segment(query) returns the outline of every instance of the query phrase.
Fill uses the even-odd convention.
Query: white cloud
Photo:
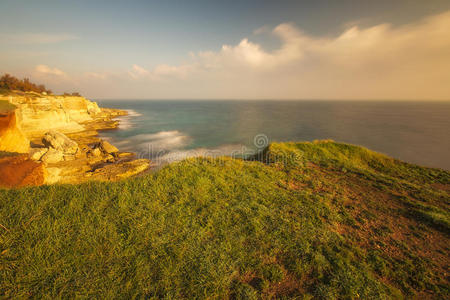
[[[171,76],[175,77],[182,78],[186,77],[193,68],[193,66],[189,65],[172,66],[164,64],[160,64],[162,65],[158,65],[153,71],[154,76]]]
[[[64,76],[66,76],[66,73],[57,68],[52,68],[46,65],[41,64],[36,66],[35,71],[40,74],[45,75]]]
[[[354,23],[348,26],[335,36],[316,36],[308,34],[290,23],[283,23],[270,30],[266,26],[256,31],[260,35],[271,34],[279,39],[280,45],[276,50],[269,51],[260,44],[245,38],[235,45],[224,45],[217,51],[204,51],[193,54],[191,52],[184,63],[178,65],[160,64],[151,69],[135,64],[126,75],[134,80],[121,89],[126,96],[148,98],[207,98],[244,99],[257,98],[288,99],[313,98],[335,99],[450,99],[450,33],[450,10],[413,23],[395,27],[389,24],[381,24],[370,27],[362,27]],[[107,79],[118,81],[113,97],[119,97],[121,87],[119,78],[124,75],[116,75]]]
[[[78,39],[78,37],[74,35],[70,34],[59,34],[37,33],[9,33],[7,34],[0,34],[0,38],[3,42],[7,43],[20,44],[46,44],[57,43],[65,41]]]
[[[172,78],[175,86],[167,86],[167,94],[179,90],[179,96],[190,98],[194,87],[204,92],[204,97],[226,98],[324,98],[365,99],[369,98],[398,99],[450,99],[450,33],[450,12],[440,14],[429,17],[415,23],[397,27],[385,24],[364,28],[353,26],[334,37],[319,37],[306,34],[292,24],[286,23],[278,25],[271,32],[281,40],[280,47],[273,51],[267,51],[260,45],[245,38],[237,45],[224,45],[218,52],[210,51],[202,52],[192,55],[189,62],[178,66],[161,65],[150,71],[140,72],[148,78]],[[181,85],[177,78],[189,81],[189,85]]]
[[[134,79],[140,79],[144,78],[149,79],[155,81],[159,81],[168,78],[176,78],[181,79],[186,77],[190,72],[194,70],[194,65],[188,65],[172,66],[165,64],[161,64],[156,66],[153,70],[149,71],[142,67],[138,65],[134,64],[131,70],[127,73]]]
[[[133,78],[136,79],[144,77],[148,75],[149,75],[149,71],[148,71],[142,67],[138,65],[134,64],[132,67],[132,70],[127,73]]]
[[[83,74],[85,75],[85,76],[92,79],[97,79],[104,80],[109,76],[105,73],[91,72],[87,72]]]

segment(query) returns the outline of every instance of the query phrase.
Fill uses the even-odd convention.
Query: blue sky
[[[57,92],[78,90],[90,97],[103,98],[271,98],[416,98],[426,98],[427,91],[405,92],[406,87],[419,79],[399,83],[396,88],[375,80],[371,86],[370,77],[385,72],[392,74],[392,70],[379,70],[368,64],[364,74],[366,91],[358,89],[355,93],[341,92],[357,79],[348,75],[354,71],[351,62],[344,62],[339,59],[343,55],[366,57],[371,51],[351,53],[366,38],[384,24],[389,24],[387,28],[380,28],[372,47],[388,44],[397,47],[401,38],[415,33],[414,42],[426,41],[419,26],[435,31],[434,27],[444,26],[450,6],[450,1],[266,1],[66,1],[33,1],[1,0],[0,5],[0,71],[19,76],[26,76],[46,84]],[[358,28],[354,43],[348,45],[348,54],[330,49],[350,28]],[[449,57],[443,57],[444,63],[423,61],[415,70],[429,73],[430,80],[443,79],[440,70],[434,72],[430,65],[446,66]],[[411,56],[414,62],[445,51],[445,41],[432,48],[419,51],[425,57]],[[450,98],[450,93],[443,87],[429,86],[435,94],[428,93],[430,99]],[[314,64],[328,60],[323,51],[338,59],[348,70],[340,76],[335,58],[328,66]],[[332,72],[338,80],[347,79],[340,85],[330,78],[319,79]],[[271,69],[254,70],[267,63]],[[427,25],[425,19],[441,16]],[[292,50],[279,52],[286,45]],[[431,38],[442,40],[441,35],[437,34]],[[276,31],[277,25],[289,25]],[[283,82],[275,81],[283,73]],[[309,44],[317,45],[312,49],[306,49]],[[295,66],[304,73],[294,72]],[[224,44],[229,46],[229,51],[223,49]],[[372,61],[378,61],[381,57],[373,57]],[[406,50],[412,44],[403,44]],[[395,71],[407,66],[406,62]],[[392,52],[402,53],[400,48]],[[328,40],[329,45],[325,45],[323,40]],[[309,82],[303,88],[302,82]],[[249,43],[240,43],[246,39]]]

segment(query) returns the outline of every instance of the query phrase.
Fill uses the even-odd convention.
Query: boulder
[[[52,148],[48,148],[50,149],[42,156],[41,161],[45,162],[46,163],[57,163],[63,160],[64,159],[64,155],[62,152]]]
[[[102,153],[100,149],[99,148],[95,148],[90,150],[89,150],[88,154],[90,155],[88,156],[94,157],[98,157],[102,155]]]
[[[116,147],[110,144],[109,142],[102,140],[100,143],[100,147],[103,152],[108,153],[110,154],[115,153],[119,151]]]
[[[36,160],[37,161],[41,159],[44,154],[46,154],[49,149],[47,148],[31,148],[29,153],[32,160]]]
[[[47,147],[55,149],[65,154],[76,154],[78,150],[78,144],[63,134],[59,132],[55,131],[51,131],[47,132],[44,136],[42,140],[43,144]]]
[[[113,163],[115,160],[114,156],[110,154],[108,154],[105,159],[106,162]]]

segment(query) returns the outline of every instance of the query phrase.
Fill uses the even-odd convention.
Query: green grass
[[[397,161],[360,147],[330,142],[272,144],[266,153],[265,162],[227,159],[191,159],[169,165],[156,173],[115,183],[90,183],[79,185],[57,185],[15,190],[0,190],[0,296],[8,298],[46,297],[119,298],[225,298],[240,299],[277,298],[324,299],[360,298],[369,299],[423,297],[440,298],[448,296],[448,280],[440,270],[448,267],[449,201],[448,193],[434,186],[450,184],[450,174],[442,170],[424,168]],[[433,245],[423,239],[429,235],[442,239]]]

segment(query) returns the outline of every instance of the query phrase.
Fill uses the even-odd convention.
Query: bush
[[[52,91],[48,89],[43,85],[38,85],[30,82],[29,78],[25,78],[21,80],[15,77],[8,74],[4,74],[0,79],[0,89],[13,90],[17,90],[25,92],[32,92],[52,94]]]

